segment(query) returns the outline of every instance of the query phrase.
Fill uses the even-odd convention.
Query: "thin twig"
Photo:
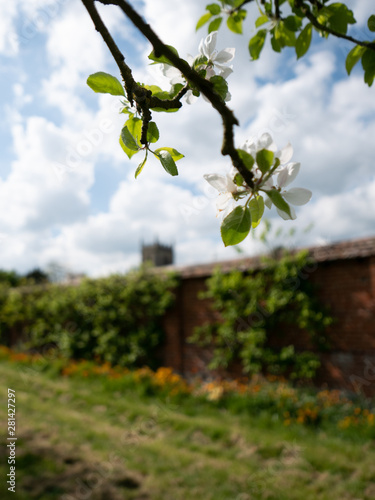
[[[275,0],[275,17],[276,19],[280,19],[280,9],[279,0]]]
[[[370,42],[358,40],[351,36],[339,32],[321,24],[316,18],[307,6],[303,4],[302,0],[296,0],[295,4],[303,13],[309,20],[313,26],[319,30],[330,34],[343,39],[353,42],[353,43],[370,49],[375,51],[375,42]]]
[[[237,12],[242,9],[243,6],[255,0],[244,0],[243,2],[236,7],[230,10],[230,14],[232,14],[236,12]]]
[[[152,45],[155,53],[159,56],[164,56],[183,74],[187,81],[197,87],[201,93],[205,95],[212,105],[221,115],[224,129],[222,149],[222,154],[230,156],[233,164],[238,170],[250,188],[254,187],[253,174],[246,167],[242,161],[234,145],[234,126],[239,124],[237,119],[221,98],[214,90],[212,83],[202,77],[184,60],[179,57],[167,46],[161,40],[152,29],[133,8],[126,0],[82,0],[92,19],[96,28],[102,36],[118,66],[125,83],[125,87],[130,96],[135,95],[136,102],[142,105],[144,110],[159,107],[166,109],[173,107],[178,108],[182,106],[179,100],[186,91],[182,90],[172,101],[165,101],[152,96],[150,92],[137,84],[134,80],[130,68],[125,64],[125,59],[112,38],[100,17],[93,2],[98,1],[105,5],[117,5],[137,28],[149,41]],[[168,102],[168,108],[164,105]]]

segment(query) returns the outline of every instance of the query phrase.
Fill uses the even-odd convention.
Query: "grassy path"
[[[344,440],[340,435],[302,427],[285,427],[279,422],[230,413],[190,402],[177,405],[149,397],[142,397],[128,390],[110,390],[100,381],[54,377],[2,361],[0,365],[0,378],[3,389],[0,410],[2,437],[6,431],[6,390],[8,386],[16,390],[17,421],[17,460],[16,467],[17,491],[15,495],[7,491],[4,477],[9,471],[6,461],[7,452],[2,446],[0,498],[56,500],[100,499],[113,500],[245,500],[256,499],[279,500],[369,500],[375,498],[375,442]]]

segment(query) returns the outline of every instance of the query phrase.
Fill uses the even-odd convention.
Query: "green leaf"
[[[154,107],[156,108],[149,108],[153,110],[151,111],[160,112],[173,113],[179,111],[180,108],[171,108],[167,109],[159,107]]]
[[[261,15],[263,16],[258,17],[255,23],[255,27],[257,28],[266,23],[269,22],[270,19],[265,15]]]
[[[173,176],[179,175],[178,174],[178,172],[177,167],[174,160],[169,152],[165,150],[167,148],[165,148],[162,150],[157,154],[156,155],[159,159],[162,165],[166,172]]]
[[[276,189],[270,189],[272,190],[265,191],[271,200],[274,205],[280,210],[287,213],[291,218],[291,215],[290,208],[288,204],[283,198],[279,191]]]
[[[129,114],[133,114],[133,112],[132,112],[130,107],[128,106],[124,106],[120,111],[120,113],[131,115]]]
[[[233,178],[235,184],[240,187],[241,186],[243,185],[244,180],[242,176],[240,176],[242,175],[238,173],[234,176],[234,180]]]
[[[159,139],[159,131],[157,126],[155,122],[151,121],[148,126],[147,135],[147,141],[150,143],[154,143],[158,141]]]
[[[300,8],[295,6],[295,0],[288,0],[289,3],[291,7],[293,13],[299,17],[302,18],[304,18],[304,14]]]
[[[173,84],[170,91],[170,98],[172,98],[176,96],[184,86],[183,84],[179,83],[175,84]]]
[[[249,209],[245,207],[236,207],[231,213],[224,218],[221,227],[221,236],[225,246],[235,245],[239,243],[245,239],[249,232],[251,227],[251,214]]]
[[[256,155],[256,161],[259,168],[263,174],[267,172],[271,167],[273,163],[274,157],[274,153],[269,150],[263,149],[259,151],[258,151]]]
[[[368,20],[367,25],[368,25],[368,29],[372,32],[375,32],[375,15],[371,15]]]
[[[364,77],[365,82],[370,86],[371,86],[374,80],[375,76],[375,53],[372,49],[366,48],[361,60],[362,66],[365,72]]]
[[[356,45],[348,54],[346,60],[345,66],[348,74],[349,76],[353,68],[360,59],[364,53],[366,49],[366,48],[362,46]]]
[[[124,126],[124,127],[121,132],[121,138],[125,146],[132,151],[138,152],[140,148],[139,147],[135,139],[130,132],[127,126]]]
[[[183,158],[184,156],[183,154],[179,153],[176,149],[169,147],[164,147],[156,149],[154,153],[158,154],[162,151],[167,151],[171,155],[173,160],[176,161],[177,161]]]
[[[87,82],[88,86],[95,92],[100,93],[108,93],[112,95],[119,96],[125,96],[124,90],[119,80],[115,77],[111,75],[104,72],[98,72],[93,74],[88,77]]]
[[[287,29],[293,32],[294,32],[298,31],[301,26],[302,22],[302,20],[300,17],[291,15],[292,16],[288,16],[284,21],[284,23]]]
[[[265,2],[264,6],[265,10],[266,13],[270,15],[272,15],[272,12],[273,6],[270,0],[269,2]]]
[[[267,30],[263,29],[264,30],[259,30],[254,37],[251,38],[249,42],[249,51],[253,61],[258,59],[265,42],[266,37],[267,33]]]
[[[329,28],[342,34],[346,34],[348,28],[348,24],[355,24],[356,21],[354,17],[353,13],[347,6],[342,3],[332,3],[334,4],[327,5],[320,10],[317,18],[320,23]]]
[[[202,27],[205,24],[209,21],[212,16],[213,15],[209,12],[208,12],[204,14],[203,14],[199,20],[198,20],[195,30],[196,28],[196,31]]]
[[[281,47],[289,46],[291,47],[295,46],[296,42],[295,32],[289,30],[281,20],[275,28],[275,37]]]
[[[193,68],[196,69],[200,67],[202,65],[206,65],[208,61],[207,57],[201,54],[197,56],[196,56],[193,62]]]
[[[144,159],[138,166],[135,172],[135,178],[137,178],[139,174],[140,174],[143,169],[144,165],[146,164],[147,158],[147,153]]]
[[[214,75],[216,76],[211,77],[209,81],[213,84],[215,92],[217,92],[217,93],[224,101],[226,97],[228,92],[228,85],[225,79],[218,75]]]
[[[227,27],[233,32],[237,34],[242,34],[242,31],[243,17],[242,17],[238,13],[230,15],[227,19]]]
[[[149,86],[145,85],[144,87],[152,91],[153,96],[154,96],[162,100],[168,100],[173,99],[184,86],[184,85],[179,83],[172,85],[172,86],[170,91],[164,91],[158,87],[154,85]]]
[[[251,215],[252,223],[252,227],[254,228],[258,226],[260,222],[264,212],[264,200],[262,196],[256,196],[258,197],[252,199],[249,203],[249,207]]]
[[[123,140],[121,135],[120,134],[119,141],[120,145],[124,152],[125,152],[129,159],[131,159],[133,155],[135,155],[139,150],[136,151],[134,150],[129,149],[125,144]]]
[[[159,86],[155,85],[143,85],[144,88],[151,91],[153,95],[159,94],[164,92]]]
[[[255,161],[252,155],[245,151],[241,149],[237,149],[237,151],[241,159],[248,170],[251,170],[255,162]]]
[[[184,85],[179,83],[172,86],[170,91],[163,91],[158,87],[153,85],[151,86],[144,86],[152,91],[154,96],[162,100],[168,100],[173,99],[184,86]],[[176,112],[180,109],[178,108],[173,108],[167,109],[159,107],[151,108],[153,111],[160,112],[165,112],[169,113]]]
[[[220,27],[223,19],[221,16],[216,18],[209,24],[208,31],[208,33],[210,33],[214,31],[217,31]]]
[[[162,100],[168,100],[173,99],[183,87],[183,85],[181,84],[176,84],[172,86],[170,91],[162,91],[159,87],[155,86],[144,86],[152,91],[154,96]],[[166,113],[176,112],[180,109],[178,108],[173,108],[167,109],[159,107],[154,107],[156,108],[150,108],[154,111],[159,112],[168,112]],[[157,91],[155,90],[158,89]]]
[[[142,131],[142,120],[139,118],[132,116],[125,122],[125,125],[133,138],[134,138],[136,143],[139,149],[142,146],[140,142]]]
[[[206,10],[210,12],[213,15],[217,15],[221,13],[221,9],[220,5],[213,3],[211,4],[206,5]]]
[[[271,33],[271,43],[272,49],[276,52],[280,53],[282,48],[280,44],[276,39],[275,34],[275,30],[272,30]]]
[[[309,23],[304,28],[299,35],[296,41],[296,45],[295,47],[297,58],[298,59],[304,55],[308,50],[310,46],[312,37],[312,25],[313,24]]]
[[[157,57],[153,49],[153,51],[149,54],[148,58],[156,63],[162,63],[171,64],[170,60],[165,56],[164,55],[158,56]],[[166,45],[174,54],[178,56],[179,55],[177,49],[170,45]]]

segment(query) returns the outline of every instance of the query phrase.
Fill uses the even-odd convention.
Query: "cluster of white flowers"
[[[217,37],[217,31],[213,31],[204,39],[202,39],[199,45],[199,54],[195,57],[188,55],[187,60],[191,67],[197,70],[204,69],[206,72],[205,79],[209,79],[216,75],[220,76],[226,79],[233,71],[232,66],[228,64],[233,60],[235,53],[235,48],[227,48],[218,52],[216,49]],[[162,74],[169,79],[171,86],[180,83],[185,84],[186,80],[180,71],[173,66],[164,63],[162,66]],[[187,104],[192,104],[197,98],[190,89],[185,96]],[[225,101],[229,101],[232,97],[228,91]]]
[[[278,151],[270,134],[265,133],[257,140],[252,139],[245,142],[241,149],[253,157],[254,163],[251,169],[253,176],[254,187],[250,188],[242,180],[238,183],[239,172],[234,167],[228,175],[208,174],[203,176],[220,194],[216,204],[218,213],[225,216],[231,212],[236,204],[245,199],[245,205],[254,197],[265,194],[264,204],[270,209],[273,204],[280,205],[273,194],[279,193],[283,201],[287,203],[289,209],[289,213],[276,206],[278,214],[285,220],[297,218],[293,206],[300,206],[306,204],[311,198],[312,194],[310,190],[303,188],[297,188],[284,189],[294,181],[300,170],[300,163],[290,162],[293,154],[293,148],[289,143],[283,149]],[[271,151],[273,155],[272,166],[266,171],[262,171],[257,163],[257,154],[263,150]]]

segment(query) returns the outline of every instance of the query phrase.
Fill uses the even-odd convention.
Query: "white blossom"
[[[300,163],[294,162],[289,162],[293,154],[293,148],[289,142],[282,150],[277,150],[270,133],[264,133],[258,139],[252,138],[246,141],[241,148],[253,157],[254,163],[251,169],[254,186],[250,187],[244,183],[238,187],[234,181],[238,173],[237,169],[232,168],[231,172],[225,175],[213,174],[207,174],[203,177],[220,193],[216,204],[219,213],[223,211],[225,214],[229,213],[240,199],[247,199],[246,204],[254,196],[263,195],[266,207],[271,208],[273,203],[270,196],[267,193],[272,190],[277,190],[288,205],[290,210],[290,215],[276,206],[277,213],[284,219],[296,219],[296,214],[293,206],[300,206],[306,204],[311,198],[312,194],[310,190],[298,187],[286,189],[296,178],[300,169]],[[264,149],[274,152],[273,163],[268,170],[263,167],[263,173],[256,162],[257,154]],[[277,198],[274,198],[274,204],[282,206],[281,201],[277,202]],[[273,176],[277,176],[275,181]]]
[[[233,72],[232,66],[227,64],[234,59],[235,52],[235,48],[228,48],[224,49],[219,52],[215,49],[217,40],[217,31],[211,33],[204,39],[202,39],[199,45],[199,55],[195,58],[189,55],[187,57],[188,64],[193,67],[195,60],[201,56],[207,57],[207,62],[201,64],[198,68],[204,68],[206,71],[206,79],[209,79],[217,74],[225,79]],[[162,65],[162,72],[164,76],[168,78],[171,85],[180,84],[186,85],[186,79],[178,69],[168,64],[164,63]],[[191,105],[197,98],[190,89],[185,95],[186,102]],[[224,100],[227,102],[231,99],[231,94],[228,92]],[[218,69],[218,74],[214,71]],[[204,95],[202,96],[207,100]]]
[[[253,156],[254,160],[257,152],[263,149],[275,150],[275,146],[272,138],[269,133],[263,133],[259,139],[253,138],[253,137],[247,140],[241,148],[246,151]]]
[[[186,84],[186,80],[180,71],[175,67],[165,63],[163,63],[161,69],[164,76],[168,78],[171,85],[181,84],[184,85]],[[193,104],[197,99],[197,97],[193,95],[192,91],[188,90],[185,95],[185,100],[187,104]],[[188,55],[187,59],[190,65],[192,64],[194,59],[191,55]]]
[[[292,219],[296,219],[296,214],[294,208],[290,205],[299,206],[304,205],[310,201],[312,194],[310,190],[303,188],[292,188],[288,190],[283,189],[293,182],[300,170],[300,163],[290,163],[282,168],[278,174],[276,188],[280,190],[280,193],[286,202],[289,204],[291,217],[285,212],[277,208],[278,214],[285,220]]]
[[[175,67],[165,63],[163,63],[162,66],[162,72],[165,77],[168,78],[171,85],[180,84],[185,84],[186,82],[181,72]]]
[[[224,49],[219,52],[216,50],[217,36],[218,32],[214,31],[209,34],[205,39],[202,39],[199,45],[199,50],[200,54],[204,56],[208,59],[208,63],[207,74],[206,76],[208,79],[215,75],[214,67],[216,67],[219,71],[219,75],[226,79],[233,71],[232,66],[229,66],[228,63],[233,60],[235,53],[235,48],[228,48]]]
[[[242,149],[251,155],[255,161],[257,152],[264,149],[272,150],[276,148],[273,142],[272,136],[268,133],[263,133],[259,139],[251,138],[244,143],[241,149]],[[256,187],[259,188],[261,187],[271,189],[273,184],[272,183],[272,178],[266,179],[264,177],[256,162],[255,162],[252,170],[253,176],[253,181]]]
[[[234,195],[240,192],[237,185],[233,181],[231,174],[221,175],[214,173],[212,174],[206,174],[203,176],[207,182],[215,188],[220,193],[218,199],[216,203],[217,211],[217,216],[220,212],[224,212],[224,216],[228,213],[232,207],[234,203],[233,195]]]

